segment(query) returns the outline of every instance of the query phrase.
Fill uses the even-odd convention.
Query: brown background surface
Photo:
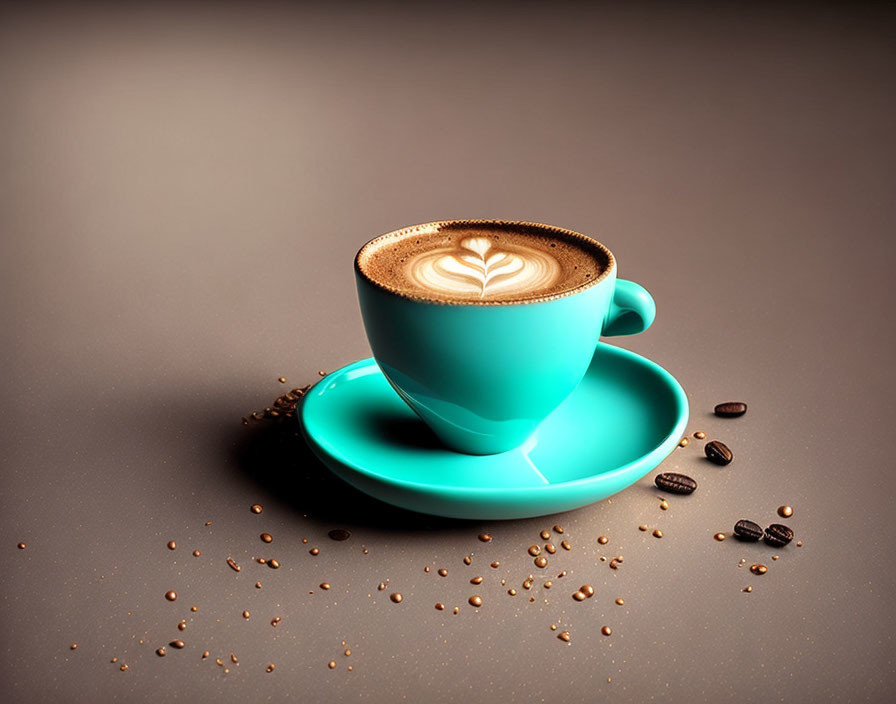
[[[894,178],[894,16],[877,6],[711,7],[517,5],[484,9],[463,3],[448,9],[347,5],[329,10],[287,6],[6,7],[0,21],[0,355],[3,371],[0,676],[5,701],[254,701],[258,700],[411,701],[886,701],[894,689],[892,521]],[[658,300],[658,319],[649,333],[617,342],[659,362],[680,379],[693,406],[690,427],[728,442],[737,458],[726,470],[701,461],[699,443],[677,452],[662,466],[694,475],[702,488],[661,513],[650,476],[611,500],[558,517],[501,523],[456,523],[412,515],[366,500],[325,475],[291,435],[241,426],[240,417],[281,393],[280,374],[297,386],[368,354],[350,273],[352,255],[371,236],[410,223],[473,216],[553,223],[594,235],[617,254],[622,276],[642,282]],[[783,502],[796,507],[791,523],[805,547],[780,550],[711,540],[743,516],[768,524]],[[507,596],[534,568],[524,549],[556,521],[565,527],[574,551],[552,557],[549,572],[569,571],[552,589]],[[710,416],[715,402],[748,400],[750,413],[736,422]],[[154,649],[177,636],[184,617],[186,648],[157,659]],[[584,581],[596,586],[596,597],[579,604],[569,594]],[[279,558],[280,571],[248,563],[258,553]],[[353,530],[344,544],[325,537],[334,526]],[[661,542],[636,529],[642,522],[665,530]],[[462,607],[458,616],[433,610],[436,600]],[[211,660],[239,655],[227,676]],[[746,572],[757,559],[771,566],[763,578]],[[573,634],[570,646],[557,641],[552,622]],[[486,602],[478,612],[465,603],[475,590]],[[597,558],[625,555],[617,572]],[[229,554],[245,566],[239,575],[226,567]],[[398,607],[386,599],[393,589],[406,595]],[[276,537],[268,548],[257,539],[264,529]]]

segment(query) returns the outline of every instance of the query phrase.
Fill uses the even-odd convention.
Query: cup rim
[[[449,219],[429,222],[400,228],[377,236],[370,240],[359,249],[354,260],[354,267],[357,274],[367,282],[379,289],[409,300],[433,304],[455,306],[499,307],[542,303],[572,296],[594,287],[611,276],[617,267],[615,257],[607,247],[593,238],[575,231],[547,224],[525,221],[494,219]],[[445,227],[470,226],[485,225],[500,227],[518,227],[535,228],[565,238],[582,241],[599,250],[607,258],[607,267],[593,280],[562,292],[528,298],[514,298],[496,301],[469,299],[452,301],[407,291],[375,280],[364,271],[361,265],[362,258],[374,247],[386,240],[397,239],[418,233],[431,234]]]

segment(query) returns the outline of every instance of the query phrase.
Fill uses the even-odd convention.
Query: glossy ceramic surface
[[[396,395],[372,358],[361,360],[328,375],[311,390],[303,402],[300,418],[305,437],[314,452],[333,472],[357,488],[385,502],[424,513],[468,519],[508,519],[550,514],[587,505],[623,490],[655,467],[676,447],[688,420],[688,402],[684,391],[672,375],[654,363],[631,352],[601,343],[583,380],[573,393],[543,422],[524,446],[499,454],[479,457],[448,451],[406,404]]]

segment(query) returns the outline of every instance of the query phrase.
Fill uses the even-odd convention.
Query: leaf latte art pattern
[[[424,289],[444,294],[452,294],[467,297],[473,296],[483,299],[496,295],[516,295],[547,288],[557,280],[561,273],[560,264],[553,256],[537,248],[515,243],[509,249],[501,249],[491,238],[474,236],[460,240],[457,248],[441,249],[420,254],[410,259],[406,265],[406,274],[414,283]]]

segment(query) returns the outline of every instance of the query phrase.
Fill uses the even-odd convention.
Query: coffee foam
[[[595,241],[573,232],[536,224],[492,221],[449,221],[412,227],[384,235],[368,243],[358,254],[357,265],[361,273],[376,284],[401,295],[438,302],[493,304],[534,301],[561,296],[597,282],[612,266],[612,255]]]

